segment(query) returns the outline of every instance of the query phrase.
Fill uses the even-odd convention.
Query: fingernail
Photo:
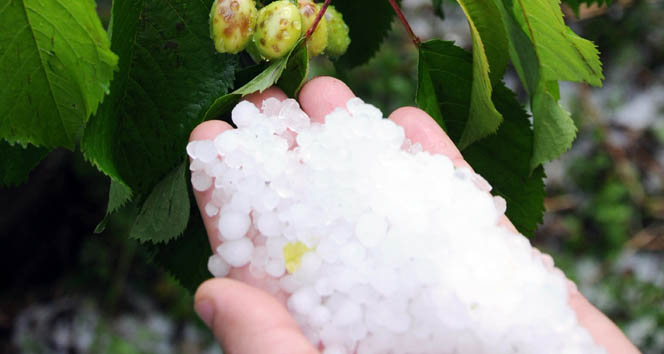
[[[194,309],[202,321],[209,327],[211,327],[214,315],[214,307],[212,303],[208,300],[200,300],[194,304]]]

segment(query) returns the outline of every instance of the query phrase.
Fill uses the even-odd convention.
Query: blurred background
[[[560,83],[564,104],[572,113],[579,130],[574,146],[563,158],[547,165],[547,213],[532,243],[553,256],[558,266],[579,285],[579,290],[623,329],[630,339],[646,354],[664,354],[664,0],[615,0],[611,6],[582,7],[578,15],[566,7],[567,20],[576,32],[596,43],[601,51],[606,79],[601,89],[578,84]],[[81,158],[81,154],[58,149],[41,162],[22,186],[0,189],[0,243],[0,263],[3,289],[0,293],[0,353],[222,353],[207,330],[193,313],[191,295],[159,268],[150,263],[146,250],[126,236],[131,219],[118,212],[101,235],[92,233],[96,225],[104,216],[109,180]],[[404,105],[415,105],[417,52],[397,21],[393,31],[371,62],[341,76],[357,95],[387,112]],[[433,15],[430,0],[405,0],[401,1],[416,34],[423,39],[444,38],[470,49],[471,43],[466,20],[456,4],[446,1],[444,22]],[[311,75],[335,75],[333,64],[323,57],[314,59]],[[97,0],[99,13],[106,24],[110,14],[110,0]],[[508,73],[507,85],[525,97],[515,74]]]

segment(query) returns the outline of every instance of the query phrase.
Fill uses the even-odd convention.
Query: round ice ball
[[[230,241],[223,242],[217,249],[218,254],[229,264],[234,267],[241,267],[249,263],[254,249],[252,241],[244,237],[239,239]]]
[[[305,286],[295,291],[287,301],[288,307],[297,313],[302,314],[307,314],[319,305],[321,300],[320,297],[313,287],[309,286]]]
[[[282,223],[281,222],[276,214],[268,212],[262,214],[257,218],[256,225],[260,233],[267,237],[271,237],[280,235],[283,229]]]
[[[193,188],[198,191],[204,191],[211,187],[213,181],[211,177],[206,173],[202,170],[192,171],[191,180]]]
[[[208,261],[208,269],[213,276],[218,277],[225,277],[229,273],[230,269],[230,265],[219,256],[215,254],[210,257]]]
[[[387,230],[387,225],[385,218],[381,217],[374,213],[366,213],[360,217],[357,223],[355,232],[359,240],[364,246],[368,248],[377,246],[381,240],[385,237]]]
[[[251,222],[251,220],[248,214],[230,210],[232,211],[222,211],[222,212],[219,218],[218,227],[222,241],[227,241],[236,240],[241,238],[248,232]]]
[[[248,101],[242,101],[233,108],[231,115],[233,122],[239,128],[250,127],[254,122],[260,114],[258,108],[252,103]]]

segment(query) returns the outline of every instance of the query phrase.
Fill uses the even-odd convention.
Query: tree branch
[[[331,0],[325,0],[325,1],[317,15],[312,25],[308,30],[306,33],[305,37],[308,39],[315,30],[317,26],[327,9],[327,8],[331,2]]]
[[[411,38],[412,42],[416,45],[415,46],[419,47],[420,43],[421,43],[419,38],[415,35],[413,31],[401,10],[399,6],[396,2],[395,0],[388,0],[389,2],[392,6],[396,14],[405,28]]]

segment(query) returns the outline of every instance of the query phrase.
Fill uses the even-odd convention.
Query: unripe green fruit
[[[351,41],[349,35],[349,27],[344,21],[341,13],[336,10],[333,6],[329,6],[325,13],[325,16],[327,23],[328,43],[325,52],[331,57],[339,57],[345,53]]]
[[[301,17],[297,7],[288,0],[280,0],[271,3],[265,7],[258,11],[256,28],[256,32],[253,37],[253,41],[260,54],[267,59],[277,59],[282,57],[290,51],[300,37],[302,32],[302,26]]]
[[[327,22],[324,15],[317,25],[315,31],[312,33],[307,42],[307,47],[310,58],[323,52],[328,43],[328,35]],[[300,12],[302,17],[303,33],[306,33],[313,24],[315,19],[320,11],[320,7],[312,1],[306,0],[299,0],[298,3]]]
[[[254,32],[257,10],[256,5],[254,0],[215,0],[212,6],[210,14],[210,26],[211,36],[214,42],[216,50],[221,53],[230,53],[234,54],[240,52],[246,47]]]

